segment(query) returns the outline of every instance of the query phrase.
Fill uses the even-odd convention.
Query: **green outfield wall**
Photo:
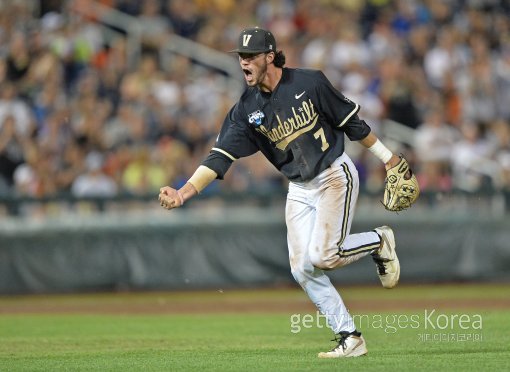
[[[281,208],[208,213],[179,211],[170,218],[160,216],[132,217],[121,215],[59,221],[46,221],[24,225],[19,223],[3,224],[0,230],[0,294],[67,292],[107,290],[155,290],[209,288],[221,289],[227,288],[286,285],[294,283],[289,268],[285,226]],[[367,231],[386,222],[394,228],[401,265],[401,283],[425,283],[449,281],[510,281],[510,219],[504,216],[492,217],[464,214],[453,216],[448,213],[406,213],[398,215],[385,213],[383,218],[364,213],[357,217],[351,232]],[[367,257],[349,266],[328,273],[336,284],[377,284],[378,280],[372,260]]]

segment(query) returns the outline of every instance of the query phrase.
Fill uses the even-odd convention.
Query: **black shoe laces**
[[[380,255],[376,254],[372,254],[372,258],[373,260],[376,264],[378,271],[379,275],[385,275],[386,273],[384,263],[389,261],[389,260],[382,258]]]
[[[361,335],[362,334],[356,331],[352,331],[354,332],[340,332],[337,334],[335,334],[335,338],[330,341],[332,341],[337,343],[337,345],[330,351],[335,351],[337,348],[341,346],[343,351],[344,350],[345,350],[347,346],[346,345],[346,341],[349,336],[354,335],[360,337]]]

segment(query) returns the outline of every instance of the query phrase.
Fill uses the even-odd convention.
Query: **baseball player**
[[[216,179],[222,179],[234,161],[260,151],[289,181],[286,209],[286,219],[290,265],[293,276],[327,320],[328,326],[335,332],[337,344],[331,351],[318,353],[320,358],[357,357],[367,353],[366,341],[356,327],[339,294],[324,271],[339,268],[369,255],[374,259],[383,288],[393,288],[399,280],[400,268],[395,249],[394,232],[386,225],[370,231],[356,234],[350,232],[359,191],[358,171],[344,149],[344,136],[365,146],[386,165],[386,169],[392,168],[401,160],[384,146],[366,123],[357,116],[360,107],[336,90],[321,71],[301,69],[285,68],[285,55],[278,49],[272,32],[257,27],[244,29],[239,35],[237,52],[247,87],[240,99],[228,113],[213,148],[185,185],[179,190],[166,186],[161,188],[159,196],[160,205],[167,209],[178,208]]]

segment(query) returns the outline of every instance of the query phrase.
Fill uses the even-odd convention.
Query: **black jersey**
[[[229,112],[225,119],[215,144],[209,155],[202,163],[217,173],[221,180],[234,160],[261,151],[274,166],[291,181],[306,181],[314,178],[344,152],[344,133],[352,140],[364,139],[370,132],[370,127],[363,121],[358,118],[359,105],[352,102],[335,89],[321,71],[300,69],[283,68],[282,77],[272,93],[261,92],[257,87],[248,87],[237,103]]]

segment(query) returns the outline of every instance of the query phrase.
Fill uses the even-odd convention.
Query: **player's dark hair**
[[[280,50],[275,52],[275,56],[273,62],[273,63],[275,66],[276,67],[281,68],[285,65],[286,59],[285,55],[284,55],[283,51]]]

